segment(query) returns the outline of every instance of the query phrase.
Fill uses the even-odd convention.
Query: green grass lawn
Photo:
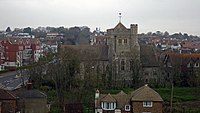
[[[198,100],[197,88],[185,87],[176,87],[175,86],[174,91],[173,101],[180,102],[189,101],[193,101]],[[164,100],[165,101],[170,101],[171,92],[171,88],[156,88],[155,90],[159,93]]]
[[[176,87],[175,86],[174,91],[173,101],[177,102],[192,101],[198,100],[197,88],[185,87]],[[168,102],[170,101],[171,93],[171,88],[152,88],[155,90],[160,94],[164,101],[168,101]],[[122,90],[126,93],[129,94],[135,89],[129,88],[123,88],[125,89],[114,89],[108,90],[104,90],[100,93],[106,94],[111,93],[111,94],[115,94],[121,91]]]

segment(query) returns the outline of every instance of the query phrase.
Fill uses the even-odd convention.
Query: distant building
[[[40,41],[38,39],[28,38],[22,38],[10,37],[6,37],[4,38],[0,38],[0,52],[1,64],[2,68],[14,68],[18,66],[20,66],[33,62],[37,62],[39,59],[41,50],[40,47]]]
[[[200,54],[192,54],[184,53],[186,54],[174,53],[167,53],[163,59],[163,66],[166,71],[166,74],[169,76],[165,76],[166,78],[164,79],[169,80],[173,79],[174,74],[175,75],[179,77],[181,77],[177,79],[180,81],[174,81],[174,83],[178,83],[182,85],[180,86],[194,86],[198,85],[197,81],[196,80],[197,78],[200,74]]]
[[[159,94],[155,91],[146,85],[137,89],[130,94],[127,94],[122,91],[117,94],[101,94],[99,90],[96,91],[95,96],[95,113],[162,113],[163,100]]]
[[[58,33],[52,33],[50,32],[46,34],[46,40],[49,41],[61,41],[62,38],[63,40],[64,34]]]
[[[28,34],[30,33],[19,33],[15,35],[11,35],[15,37],[26,38],[35,38],[35,36],[33,35]],[[8,35],[8,37],[9,37],[9,36]]]
[[[108,45],[108,43],[109,37],[104,35],[95,35],[91,36],[90,44],[93,45]]]
[[[110,37],[106,36],[106,32],[104,32],[100,31],[100,28],[96,28],[95,32],[94,30],[90,37],[90,45],[108,45],[108,38]]]
[[[99,65],[101,68],[103,63],[103,69],[105,74],[105,71],[110,72],[110,76],[112,77],[112,84],[115,83],[115,85],[133,85],[134,77],[140,80],[141,83],[159,83],[162,81],[161,78],[161,74],[159,62],[155,52],[153,46],[143,44],[139,45],[138,40],[137,34],[138,32],[138,25],[136,24],[132,24],[131,23],[130,28],[126,28],[120,21],[114,28],[110,29],[107,30],[107,34],[105,35],[97,34],[94,38],[93,42],[91,43],[94,45],[61,45],[61,50],[64,50],[64,48],[69,49],[73,49],[71,50],[78,51],[81,55],[77,56],[80,57],[82,61],[86,62],[86,61],[91,63],[96,62],[93,64],[95,68],[96,69]],[[81,63],[81,69],[85,68],[84,63]],[[97,71],[93,71],[94,74]],[[82,76],[85,73],[81,73]],[[108,70],[104,69],[107,67]],[[83,70],[79,72],[84,72]],[[67,53],[70,54],[72,53]]]

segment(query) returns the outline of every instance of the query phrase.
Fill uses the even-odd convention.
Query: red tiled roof
[[[173,53],[168,53],[166,56],[167,60],[165,61],[171,62],[172,65],[182,65],[186,64],[191,61],[193,62],[197,62],[195,61],[199,60],[200,56],[200,54],[187,54]]]

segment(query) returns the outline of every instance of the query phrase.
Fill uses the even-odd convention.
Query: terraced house
[[[29,63],[38,61],[41,53],[40,45],[40,41],[38,39],[32,38],[28,38],[10,37],[2,37],[4,38],[0,38],[0,64],[1,68],[0,70],[9,69],[14,69],[19,66],[21,66],[25,64],[29,64]]]
[[[163,100],[159,94],[147,85],[145,85],[137,89],[130,94],[127,94],[122,91],[117,94],[101,94],[99,90],[96,91],[95,96],[95,113],[162,113]]]

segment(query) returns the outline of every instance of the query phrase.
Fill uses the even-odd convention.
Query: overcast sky
[[[139,33],[158,30],[163,31],[169,31],[170,33],[181,32],[200,36],[200,0],[0,0],[0,30],[5,30],[9,25],[12,30],[17,27],[22,28],[29,26],[35,28],[39,26],[44,26],[42,27],[51,26],[57,27],[62,26],[66,27],[79,26],[86,26],[90,27],[92,32],[96,27],[100,27],[103,30],[114,27],[119,21],[118,17],[118,13],[121,12],[122,14],[122,23],[127,27],[129,27],[131,23],[137,23],[139,26]]]

